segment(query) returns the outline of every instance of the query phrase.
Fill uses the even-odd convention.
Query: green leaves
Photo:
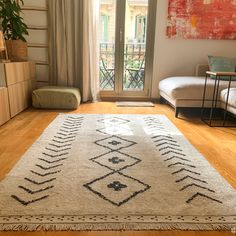
[[[5,39],[10,40],[16,40],[21,39],[22,41],[26,41],[24,37],[24,35],[28,35],[27,26],[24,22],[23,19],[20,15],[21,11],[21,7],[17,0],[0,0],[0,19],[2,20],[2,24],[3,32],[5,36]],[[20,0],[20,1],[22,5],[24,4],[23,0]]]

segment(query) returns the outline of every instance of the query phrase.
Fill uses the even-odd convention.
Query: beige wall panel
[[[27,38],[26,39],[28,43],[41,44],[48,44],[48,41],[47,30],[27,30],[29,31],[29,35],[25,37]]]
[[[45,48],[28,48],[28,56],[30,60],[37,61],[42,61],[47,62],[48,60],[48,50]]]
[[[36,88],[45,87],[43,86],[47,86],[50,84],[47,82],[36,82]]]
[[[10,115],[9,106],[8,95],[7,88],[0,88],[0,125],[4,124],[6,122],[10,119]]]
[[[25,11],[23,10],[21,15],[24,19],[24,21],[27,25],[34,26],[45,26],[46,28],[47,24],[47,12],[45,11],[33,11],[29,10]]]
[[[23,6],[28,7],[35,8],[35,10],[23,10],[24,15],[22,15],[27,25],[33,26],[46,27],[48,26],[47,11],[42,11],[37,11],[37,7],[38,9],[39,10],[42,8],[47,9],[47,1],[49,0],[25,0],[25,5]],[[29,28],[29,34],[30,35],[26,36],[26,39],[29,44],[35,44],[48,45],[48,31],[46,30],[30,30]],[[47,62],[48,60],[48,48],[35,48],[29,47],[28,50],[29,60]],[[48,68],[47,67],[49,66],[43,66],[37,65],[36,78],[40,81],[47,81],[49,76]],[[34,87],[37,87],[36,83]]]
[[[47,65],[37,65],[36,68],[36,72],[37,76],[36,77],[36,81],[47,81],[45,82],[49,81],[49,66]]]
[[[46,7],[47,5],[46,0],[24,0],[25,6],[29,6],[42,7]]]

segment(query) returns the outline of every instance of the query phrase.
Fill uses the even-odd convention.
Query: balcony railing
[[[140,43],[130,43],[125,45],[124,56],[124,71],[123,86],[123,90],[137,90],[139,91],[144,89],[145,71],[145,60],[146,44]],[[110,43],[101,43],[100,46],[100,90],[114,90],[115,84],[115,45]]]

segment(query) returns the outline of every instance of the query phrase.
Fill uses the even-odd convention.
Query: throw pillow
[[[236,68],[236,59],[231,58],[221,57],[208,56],[210,70],[213,72],[235,72]],[[223,80],[229,80],[229,76],[221,76],[220,78]],[[232,77],[232,80],[236,80],[236,77]],[[211,78],[215,79],[215,76],[211,76]]]

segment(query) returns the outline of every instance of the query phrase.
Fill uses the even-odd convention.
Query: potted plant
[[[27,44],[26,40],[24,36],[29,34],[27,30],[28,28],[20,14],[22,10],[21,9],[20,2],[23,6],[24,3],[23,0],[17,1],[19,0],[1,0],[0,3],[0,19],[3,32],[5,37],[7,50],[8,51],[9,59],[13,61],[22,61],[27,60],[28,55]]]

